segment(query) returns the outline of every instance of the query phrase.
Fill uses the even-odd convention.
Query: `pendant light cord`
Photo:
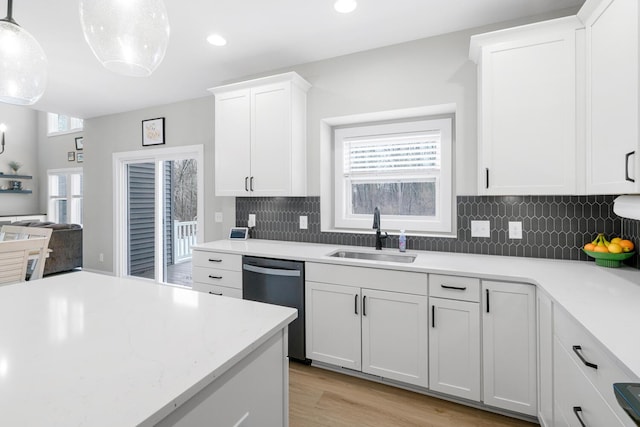
[[[18,25],[13,19],[12,15],[12,11],[13,7],[12,6],[13,0],[8,0],[7,9],[7,15],[4,19],[0,19],[0,21],[4,21],[9,22],[13,24]]]

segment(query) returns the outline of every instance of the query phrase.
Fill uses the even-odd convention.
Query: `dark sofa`
[[[83,253],[82,240],[83,236],[82,227],[77,224],[60,224],[49,222],[25,221],[18,221],[10,225],[34,227],[52,228],[52,232],[49,244],[50,253],[46,260],[44,269],[43,276],[71,270],[75,268],[82,267],[83,261]]]

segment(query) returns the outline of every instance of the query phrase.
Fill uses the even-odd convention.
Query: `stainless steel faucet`
[[[373,215],[373,226],[372,228],[376,230],[376,234],[375,247],[376,250],[382,250],[382,243],[384,239],[388,238],[388,234],[386,231],[384,236],[381,235],[380,226],[381,222],[380,217],[380,211],[378,207],[375,207]]]

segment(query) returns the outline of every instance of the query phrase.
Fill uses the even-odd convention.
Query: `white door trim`
[[[127,239],[125,225],[127,221],[126,181],[125,170],[126,166],[131,163],[150,162],[156,163],[167,160],[174,160],[195,159],[197,163],[197,239],[199,243],[204,241],[204,153],[203,144],[187,146],[149,149],[133,151],[112,153],[113,179],[113,216],[114,244],[113,249],[114,273],[116,277],[121,277],[126,273],[125,268],[127,261],[126,243]],[[156,257],[156,280],[160,282],[162,278],[158,276],[159,269],[158,262],[160,258]],[[156,218],[156,230],[162,230],[162,224]],[[161,189],[156,186],[156,193]]]

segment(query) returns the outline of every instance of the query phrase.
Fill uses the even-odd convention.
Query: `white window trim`
[[[65,199],[69,201],[73,199],[82,199],[84,204],[84,193],[80,196],[74,195],[71,192],[70,182],[67,182],[67,196],[65,197],[51,196],[50,191],[50,177],[53,175],[66,175],[69,177],[74,174],[83,174],[83,167],[75,167],[71,168],[47,169],[47,220],[52,222],[55,218],[51,218],[51,209],[52,199]],[[67,218],[67,222],[71,222],[71,218]],[[71,202],[67,205],[71,208]],[[85,222],[83,218],[81,222]]]
[[[321,120],[320,153],[320,162],[321,178],[320,187],[321,217],[321,231],[326,232],[359,233],[374,233],[366,230],[371,226],[372,218],[362,219],[362,228],[357,228],[336,224],[336,194],[335,185],[336,179],[334,131],[336,127],[342,127],[362,125],[370,123],[418,119],[438,120],[437,116],[432,119],[428,117],[449,114],[456,114],[456,104],[444,104],[442,105],[430,106],[330,118]],[[431,236],[455,238],[457,235],[455,182],[455,161],[452,156],[454,152],[454,138],[451,134],[451,143],[448,147],[452,161],[451,168],[451,178],[441,192],[447,191],[450,196],[450,201],[443,206],[441,226],[436,227],[432,226],[430,231],[407,230],[407,235],[422,236]],[[382,229],[392,234],[398,234],[401,227],[388,216],[382,223]],[[453,130],[450,125],[448,130]]]
[[[50,132],[50,127],[52,119],[50,115],[56,115],[56,117],[62,115],[67,116],[70,120],[75,118],[67,115],[49,112],[47,112],[47,136],[50,137],[71,134],[80,133],[84,131],[84,118],[83,120],[83,128],[75,128],[63,131],[58,131]]]

